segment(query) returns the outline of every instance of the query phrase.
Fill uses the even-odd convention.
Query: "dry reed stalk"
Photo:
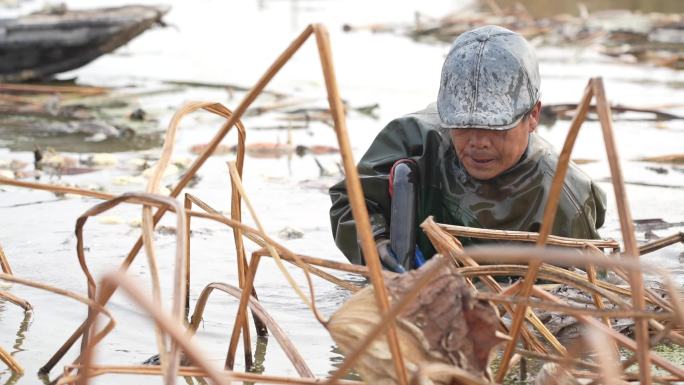
[[[105,308],[100,306],[96,303],[88,298],[82,296],[67,290],[55,287],[49,285],[3,273],[0,273],[0,280],[19,284],[37,289],[46,291],[75,300],[86,305],[90,308],[94,308],[98,313],[102,313],[110,319],[111,326],[109,329],[113,328],[116,322],[111,313]]]
[[[619,363],[618,354],[619,353],[613,346],[615,345],[601,332],[594,329],[590,329],[586,339],[593,348],[596,353],[597,359],[599,366],[599,372],[601,375],[601,380],[604,385],[621,385],[621,379],[623,372]]]
[[[41,183],[22,181],[0,176],[0,184],[10,185],[18,187],[28,188],[38,190],[47,191],[55,193],[79,195],[85,197],[89,197],[106,200],[114,197],[114,195],[97,191],[90,190],[72,187]],[[131,203],[137,203],[136,201]]]
[[[325,383],[325,379],[317,378],[298,378],[256,374],[227,371],[223,371],[219,373],[224,376],[229,376],[236,381],[250,382],[264,384],[301,385],[319,385]],[[90,375],[91,377],[107,374],[127,374],[150,375],[161,375],[161,369],[156,366],[104,366],[92,365]],[[183,366],[179,368],[178,376],[199,377],[206,377],[207,373],[200,368],[196,367],[191,367]],[[65,376],[58,381],[56,385],[64,385],[74,383],[77,377],[74,376]],[[348,380],[340,380],[339,385],[363,385],[363,382]],[[81,366],[67,366],[67,370],[77,369]]]
[[[591,265],[587,265],[586,270],[587,277],[589,281],[592,285],[597,285],[597,281],[598,282],[596,269],[594,265],[590,264]],[[601,296],[596,293],[592,293],[592,298],[597,309],[603,310],[605,308]],[[602,318],[604,323],[607,327],[612,328],[609,315]],[[619,355],[618,346],[612,341],[608,341],[608,343],[611,343],[614,351],[613,353]],[[600,251],[593,244],[589,250],[594,250],[595,253]],[[590,244],[586,244],[584,249],[589,248]]]
[[[667,320],[671,320],[676,316],[672,313],[663,313],[644,311],[637,311],[629,309],[620,309],[616,310],[598,309],[565,305],[560,305],[556,303],[528,298],[514,297],[507,295],[495,294],[483,292],[479,292],[473,296],[479,299],[486,300],[497,303],[507,303],[515,305],[523,304],[528,307],[564,313],[572,316],[580,314],[585,316],[619,318],[641,318]]]
[[[518,263],[522,264],[532,262],[571,266],[592,264],[607,268],[620,268],[630,271],[642,271],[667,276],[669,272],[639,262],[635,260],[621,260],[597,257],[597,256],[585,253],[570,252],[562,250],[547,250],[539,248],[520,247],[502,247],[484,246],[476,249],[468,250],[468,255],[477,261],[488,262]],[[671,363],[651,351],[648,356],[659,366],[684,379],[684,370]],[[635,342],[622,335],[611,330],[605,331],[621,345],[635,352],[638,348]],[[578,315],[578,320],[605,329],[605,325],[600,322],[582,315]],[[543,299],[562,302],[553,296],[536,288],[533,289],[538,290]]]
[[[575,266],[585,264],[592,264],[616,270],[621,269],[629,271],[636,271],[649,272],[664,277],[666,283],[672,281],[668,271],[635,261],[611,259],[588,254],[577,254],[567,253],[560,250],[548,250],[544,251],[525,248],[512,248],[482,247],[476,250],[469,250],[469,257],[487,262],[502,261],[506,263],[512,262],[521,264],[533,261],[559,265]],[[524,270],[524,266],[493,265],[477,269],[479,274],[486,273],[496,274],[498,268],[501,275],[520,273]],[[570,280],[566,283],[573,283],[590,291],[599,289],[587,281],[577,280]],[[599,293],[620,306],[627,307],[627,303],[603,290]],[[673,299],[681,302],[681,296],[677,291],[670,288],[669,292]],[[680,344],[680,337],[677,333],[669,332],[668,337]],[[664,326],[651,319],[652,326],[659,331],[664,330]],[[553,280],[564,275],[557,273],[543,278]],[[558,273],[563,271],[557,267],[543,266],[540,271],[552,268],[558,269]],[[471,274],[466,267],[459,270],[465,275]],[[526,250],[524,255],[522,250]],[[671,304],[668,308],[672,308]]]
[[[218,211],[194,195],[187,193],[185,194],[186,200],[186,214],[189,218],[193,216],[193,212],[190,211],[193,203],[208,213],[222,216]],[[267,336],[267,328],[259,318],[253,314],[253,318],[256,331],[259,336]],[[242,226],[232,226],[231,224],[226,224],[233,229],[235,234],[239,232],[240,236],[240,244],[242,245]],[[238,263],[238,273],[245,270],[247,265],[246,257],[242,264],[243,268],[240,268],[241,263]],[[231,215],[230,223],[241,223],[240,220],[234,219],[235,215]],[[258,300],[256,290],[252,287],[252,296]],[[257,237],[255,243],[259,244],[263,243],[262,239]],[[238,281],[241,289],[244,285],[244,279]],[[239,247],[244,251],[244,246]],[[251,229],[249,230],[253,232],[257,230]],[[249,358],[251,362],[251,352]],[[218,221],[221,223],[225,224],[227,223]],[[241,254],[238,250],[238,256]],[[239,155],[237,159],[241,159]]]
[[[675,325],[680,327],[684,326],[684,304],[679,293],[678,285],[675,284],[673,280],[669,275],[666,275],[662,277],[663,279],[663,283],[665,287],[670,295],[670,303],[672,304],[672,308],[676,317],[676,322],[674,322]]]
[[[248,305],[253,312],[264,322],[266,326],[271,332],[278,343],[301,377],[313,378],[315,376],[284,331],[256,299],[250,296]],[[204,288],[197,301],[191,320],[189,327],[189,334],[195,333],[198,327],[210,295],[215,289],[226,293],[240,300],[242,293],[241,289],[222,283],[211,283]]]
[[[576,275],[558,268],[552,268],[549,266],[543,266],[539,268],[538,278],[552,281],[558,283],[566,284],[572,287],[602,296],[617,304],[625,304],[626,302],[616,294],[598,285],[594,285],[590,282],[582,277],[577,278]],[[496,276],[524,276],[527,272],[527,267],[522,265],[486,265],[475,268],[460,268],[459,272],[467,277]]]
[[[3,299],[8,301],[20,307],[25,311],[30,311],[32,310],[32,306],[29,302],[10,293],[5,291],[0,291],[0,299]]]
[[[166,131],[161,154],[148,183],[146,190],[147,194],[158,194],[162,178],[171,158],[174,147],[176,132],[182,118],[191,113],[200,109],[227,109],[212,102],[190,102],[183,105],[173,116]],[[178,231],[184,231],[177,240],[176,279],[174,285],[172,313],[179,323],[183,323],[183,317],[185,301],[188,296],[187,277],[185,269],[189,263],[189,259],[186,253],[188,249],[187,245],[189,229],[185,222],[186,216],[179,206],[176,211],[179,225]],[[155,223],[150,205],[144,205],[142,211],[142,232],[143,244],[150,270],[152,285],[153,302],[161,304],[161,293],[157,263],[154,247],[154,239],[153,234]],[[169,368],[164,370],[166,383],[170,385],[173,381],[180,359],[180,354],[176,345],[171,343],[170,360],[166,348],[166,341],[160,330],[155,330],[162,368]]]
[[[2,270],[3,273],[13,275],[12,270],[8,260],[5,254],[1,244],[0,245],[0,266]]]
[[[235,317],[227,354],[226,362],[224,365],[224,369],[229,363],[231,367],[234,362],[234,356],[243,322],[245,322],[247,305],[250,300],[250,294],[251,290],[254,286],[254,280],[260,257],[257,255],[252,255],[247,271],[247,275],[245,278],[245,285],[242,289],[242,292],[239,301],[238,310]]]
[[[211,215],[205,215],[190,211],[186,214],[190,216],[198,216],[209,219],[212,219],[229,226],[241,232],[246,232],[245,236],[257,244],[263,247],[269,243],[278,251],[281,258],[295,265],[300,268],[305,264],[309,272],[351,291],[358,291],[359,287],[344,281],[311,266],[313,264],[349,272],[360,274],[367,273],[366,267],[339,263],[317,258],[303,256],[294,253],[265,235],[254,229],[246,226],[241,223],[223,216],[216,210],[198,198],[190,194],[185,194],[188,199]],[[254,317],[256,330],[265,330],[265,327],[257,322],[258,317]],[[270,256],[267,250],[262,249],[255,252],[261,256]],[[253,287],[253,297],[257,298]]]
[[[310,36],[315,33],[329,100],[345,169],[347,187],[354,217],[357,223],[357,232],[362,241],[361,245],[371,272],[371,280],[377,288],[377,298],[382,312],[388,309],[388,302],[384,288],[379,262],[362,193],[357,171],[354,163],[343,114],[344,109],[338,92],[335,78],[329,41],[325,28],[321,25],[309,25],[276,60],[240,103],[233,114],[209,143],[202,154],[198,157],[171,192],[171,197],[176,197],[187,184],[229,131],[239,120],[251,104],[275,75]],[[41,372],[49,372],[87,328],[86,321],[76,330],[41,369]],[[392,324],[388,331],[390,345],[402,385],[408,385],[402,358],[398,348],[396,329]],[[123,265],[128,267],[142,246],[142,241],[140,237],[125,259]],[[164,207],[154,215],[155,224],[161,217],[165,211]],[[103,296],[107,299],[114,293],[107,293]]]
[[[668,334],[672,325],[668,324],[665,329],[660,331],[650,339],[650,346],[653,347],[662,341]],[[632,355],[631,357],[621,362],[623,372],[626,371],[630,367],[637,362],[638,357],[636,355]],[[587,385],[595,385],[595,381],[591,381],[593,382]],[[629,374],[627,371],[625,374]]]
[[[599,330],[605,335],[609,336],[622,346],[636,353],[643,347],[633,340],[619,333],[607,328],[604,324],[597,320],[583,315],[576,315],[577,320],[595,329]],[[679,377],[680,379],[684,379],[684,368],[681,368],[651,351],[647,349],[649,361]],[[537,297],[560,304],[564,302],[551,294],[537,288],[533,286],[532,293]],[[643,379],[643,374],[639,373],[640,381]]]
[[[115,320],[109,311],[103,307],[99,306],[96,302],[72,292],[66,290],[30,280],[3,273],[0,273],[0,280],[15,283],[34,288],[46,291],[73,299],[86,305],[95,311],[103,314],[109,318],[109,322],[98,334],[93,337],[93,340],[98,341],[102,339],[113,329],[116,324]],[[11,356],[7,355],[11,361],[5,361],[6,356],[2,355],[2,360],[11,368],[16,367],[20,368],[19,373],[23,372],[23,369],[15,362]],[[4,354],[4,350],[0,349]]]
[[[50,85],[30,84],[0,83],[0,91],[22,92],[35,93],[72,93],[86,95],[98,95],[108,93],[110,89],[102,87],[78,86],[66,86]]]
[[[204,109],[228,119],[203,152],[188,169],[181,179],[171,191],[170,196],[176,198],[208,158],[232,127],[236,126],[239,131],[244,133],[244,127],[239,119],[231,111],[219,104],[213,104],[204,108]],[[88,324],[86,320],[79,326],[39,371],[41,373],[47,373],[54,367],[81,336],[86,335]],[[133,261],[142,247],[142,237],[139,237],[122,263],[121,269],[125,270]],[[155,225],[165,213],[168,207],[167,205],[161,205],[160,209],[156,212],[153,218]],[[97,194],[102,199],[110,199],[113,197],[109,194],[96,193],[79,189],[79,192],[86,193],[90,196],[98,197]],[[27,186],[25,182],[16,183],[12,180],[5,180],[0,177],[0,182],[22,187],[34,187],[32,186]],[[113,293],[105,293],[104,297],[108,300],[113,294]],[[157,204],[148,200],[147,204]],[[38,186],[47,189],[43,186]]]
[[[586,272],[588,280],[591,284],[596,286],[598,281],[597,276],[596,269],[594,265],[587,265]],[[597,309],[603,310],[605,307],[603,303],[602,299],[597,293],[592,293],[592,298]],[[604,322],[609,328],[611,325],[609,317],[603,317]]]
[[[389,301],[381,271],[380,261],[371,229],[369,217],[358,173],[348,137],[343,104],[338,91],[332,58],[330,43],[327,31],[323,25],[316,23],[313,27],[325,82],[328,98],[345,174],[345,184],[353,215],[356,225],[357,237],[360,242],[361,250],[370,273],[370,277],[380,312],[385,313],[389,310]],[[393,317],[387,330],[388,341],[400,385],[408,385],[408,378],[399,345],[397,333]]]
[[[432,364],[423,365],[419,367],[417,374],[412,380],[411,385],[431,384],[431,377],[436,376],[442,376],[446,375],[451,376],[462,385],[487,385],[488,383],[476,377],[464,370],[455,366],[436,363],[430,363]]]
[[[651,303],[661,307],[667,310],[672,310],[671,304],[664,299],[657,293],[650,289],[645,288],[645,293],[646,299]],[[615,267],[613,270],[616,275],[626,282],[629,282],[629,274],[623,269],[619,267]],[[588,244],[585,249],[588,250],[594,255],[604,258],[609,258],[598,249],[593,246]],[[661,329],[661,327],[654,326],[659,329]],[[628,295],[631,297],[631,291]]]
[[[599,369],[598,365],[576,358],[572,358],[568,355],[564,356],[558,356],[547,354],[543,354],[527,350],[517,348],[515,352],[521,356],[540,360],[544,361],[557,363],[562,364],[566,366],[572,366],[582,367],[591,370],[598,371]]]
[[[154,194],[144,193],[128,193],[93,206],[78,218],[76,224],[77,250],[78,260],[87,279],[89,298],[94,299],[96,290],[95,282],[85,260],[83,245],[83,228],[88,218],[102,213],[129,199],[136,199],[146,202],[152,202],[161,203],[171,207],[178,213],[176,226],[176,251],[174,275],[174,288],[172,311],[178,322],[182,325],[182,314],[183,310],[185,274],[184,269],[186,263],[185,231],[186,225],[184,211],[178,201],[172,198]],[[180,357],[180,351],[172,343],[170,355],[171,362],[168,366],[168,374],[165,378],[165,382],[169,384],[173,381]],[[160,344],[163,349],[160,353],[161,360],[167,359],[166,344]],[[83,335],[82,346],[82,353],[89,342],[87,333]],[[94,320],[95,315],[89,310],[88,318],[91,319],[85,323],[90,325]],[[160,298],[155,298],[156,305],[161,307]],[[164,336],[159,331],[159,336],[162,341]],[[143,228],[144,232],[153,230]],[[124,270],[123,265],[119,270]]]
[[[638,258],[639,252],[634,229],[634,225],[629,207],[616,144],[614,139],[610,106],[606,98],[602,78],[593,78],[592,84],[596,100],[596,107],[602,129],[616,200],[625,253],[629,257]],[[636,339],[639,346],[637,353],[639,358],[640,380],[643,385],[651,385],[651,369],[649,359],[649,334],[647,320],[637,318],[635,327],[636,331]],[[642,272],[633,271],[630,277],[630,284],[632,291],[633,305],[637,311],[645,309],[645,302]]]
[[[644,255],[676,243],[684,242],[684,232],[679,232],[669,236],[661,238],[657,240],[639,246],[639,255]]]
[[[232,228],[236,254],[238,277],[238,287],[243,288],[246,275],[247,260],[243,242],[243,238],[239,229]],[[250,370],[252,366],[251,338],[249,326],[247,318],[247,313],[245,313],[245,318],[243,321],[243,328],[242,332],[243,340],[243,352],[246,371]],[[241,196],[231,180],[231,209],[230,213],[232,219],[239,222],[242,220],[241,211]],[[239,137],[240,149],[236,157],[236,165],[237,173],[241,179],[243,171],[245,148],[245,137],[244,133]],[[258,317],[253,317],[256,329],[259,335],[265,335],[266,328],[262,325]],[[253,287],[253,294],[256,298],[256,292]]]
[[[437,224],[448,233],[454,236],[496,240],[532,242],[537,242],[539,238],[539,233],[534,232],[503,230],[485,229],[445,224]],[[548,235],[547,244],[557,246],[580,248],[589,243],[599,248],[619,249],[619,243],[613,239],[606,240],[600,239],[596,240],[592,239],[580,239]]]
[[[175,315],[168,316],[163,313],[161,307],[142,294],[142,290],[128,277],[120,271],[105,275],[102,279],[100,288],[108,287],[108,291],[115,291],[117,287],[122,289],[124,293],[146,312],[151,316],[155,323],[180,347],[190,360],[201,368],[214,383],[222,385],[229,385],[233,376],[223,374],[218,370],[207,364],[209,361],[190,340],[182,324],[178,323]],[[88,381],[92,355],[96,343],[89,343],[83,354],[82,371],[78,374],[82,379],[78,382],[85,385]],[[102,289],[98,296],[98,303],[103,307],[107,300]],[[167,379],[166,371],[162,369],[162,373]],[[173,372],[174,377],[178,374]]]
[[[421,227],[440,254],[450,257],[453,261],[457,261],[468,267],[478,268],[479,266],[474,260],[466,255],[458,254],[457,251],[462,252],[463,248],[459,241],[441,228],[430,215],[421,225]],[[565,348],[545,326],[533,312],[528,311],[526,316],[530,322],[549,342],[555,350],[561,354],[565,354]],[[523,328],[522,333],[522,337],[529,346],[536,351],[546,353],[547,349],[541,343],[529,330]],[[487,275],[481,277],[484,283],[493,291],[500,294],[503,290],[496,280]],[[513,310],[508,304],[504,304],[504,308],[508,313],[513,314]]]
[[[540,247],[544,246],[553,226],[561,191],[570,160],[570,156],[579,130],[587,115],[594,92],[592,78],[586,87],[584,93],[570,127],[562,150],[559,156],[557,166],[545,207],[542,224],[536,244]],[[510,332],[511,340],[505,349],[496,378],[496,382],[502,382],[508,370],[508,365],[516,346],[527,310],[524,305],[516,308],[512,318],[512,324]],[[522,297],[529,297],[536,278],[537,271],[541,265],[536,262],[531,262],[528,273],[524,277],[521,293]]]
[[[12,372],[20,375],[24,373],[23,367],[16,361],[12,355],[7,352],[0,346],[0,359]]]
[[[185,244],[186,248],[185,252],[186,256],[185,279],[186,290],[185,294],[185,319],[188,324],[190,321],[189,317],[190,307],[190,298],[191,266],[190,262],[191,258],[190,237],[191,222],[191,218],[190,212],[192,208],[192,202],[189,198],[186,192],[184,200],[184,207],[186,219],[186,223],[187,225],[185,235]]]
[[[342,263],[325,259],[308,256],[300,254],[297,254],[297,257],[309,265],[318,266],[335,270],[343,272],[355,274],[363,276],[368,276],[369,273],[367,268],[365,266],[346,263]],[[294,258],[292,258],[287,254],[284,253],[280,256],[285,260],[290,260],[294,261]]]
[[[310,299],[302,292],[295,281],[284,266],[276,249],[273,245],[267,243],[266,247],[271,255],[274,259],[279,269],[290,285],[300,298],[311,310],[316,318],[324,326],[326,322],[316,308],[314,291],[313,286],[307,265],[303,263],[299,260],[297,261],[305,274],[310,290]],[[235,164],[229,161],[228,165],[231,178],[231,185],[235,187],[247,206],[253,219],[257,225],[260,233],[265,234],[265,231],[248,196],[243,186]],[[230,359],[234,357],[237,342],[237,338],[239,338],[239,333],[233,333],[230,343],[225,367],[231,370],[234,362]],[[240,321],[236,320],[236,324],[242,324],[244,328],[246,324],[246,318]],[[245,287],[244,290],[251,292],[253,287]],[[246,316],[245,310],[239,312]]]
[[[310,36],[315,33],[332,113],[343,161],[352,210],[357,222],[357,230],[362,241],[361,244],[371,272],[371,280],[375,286],[381,310],[387,311],[388,303],[382,283],[382,276],[377,254],[370,230],[370,226],[358,176],[352,155],[343,114],[344,109],[338,92],[332,63],[330,46],[326,29],[321,25],[309,25],[279,57],[248,93],[232,115],[185,174],[181,181],[172,189],[171,196],[176,197],[214,150],[232,127],[240,118],[273,77]],[[85,321],[41,369],[41,372],[49,372],[87,328]],[[398,347],[396,332],[393,326],[388,330],[390,345],[402,385],[406,385],[407,381],[404,366]],[[122,264],[128,267],[142,246],[142,239],[139,238]],[[162,208],[154,216],[155,223],[159,220],[166,210]],[[104,297],[109,298],[114,293],[106,293]]]
[[[311,264],[304,260],[301,255],[297,255],[298,258],[307,265],[307,268],[311,274],[313,274],[338,286],[348,290],[354,293],[362,289],[362,287],[355,284],[350,283],[324,271],[311,266]],[[265,256],[269,257],[271,256],[267,249],[262,248],[254,252],[262,257]],[[285,255],[280,255],[280,258],[285,261],[289,262],[299,267],[294,259],[289,257]]]
[[[595,384],[600,383],[603,377],[602,374],[584,371],[573,371],[569,372],[575,377],[593,381],[587,383],[587,385]],[[652,377],[653,382],[654,382],[666,385],[680,381],[679,377],[673,376],[656,376]],[[639,373],[633,372],[625,372],[623,376],[624,383],[631,383],[633,382],[638,384],[639,378]]]

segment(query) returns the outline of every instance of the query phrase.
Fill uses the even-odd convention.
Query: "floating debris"
[[[210,155],[217,156],[230,154],[235,152],[235,147],[222,144],[219,144],[216,148]],[[196,155],[203,153],[209,145],[207,144],[197,144],[190,147],[189,152]]]
[[[659,122],[671,120],[684,120],[684,116],[673,114],[660,109],[643,107],[628,106],[617,104],[611,106],[611,110],[614,114],[613,116],[615,120],[647,121],[651,120]],[[568,120],[573,118],[577,111],[578,105],[574,103],[564,103],[560,104],[543,104],[541,110],[540,123],[546,126],[553,126],[557,120]],[[588,116],[588,120],[597,120],[596,110],[596,106],[592,105],[589,110],[592,114]],[[641,116],[632,114],[629,118],[624,115],[627,113],[634,113],[642,115],[652,115],[651,119]]]
[[[661,218],[651,218],[647,219],[637,219],[633,220],[637,231],[648,231],[668,229],[668,228],[675,227],[684,226],[684,222],[679,222],[671,223],[666,221]]]
[[[533,17],[519,2],[513,7],[503,9],[490,0],[490,10],[459,10],[441,17],[433,17],[417,12],[413,23],[354,25],[345,24],[342,29],[347,32],[366,31],[404,35],[420,41],[451,43],[459,35],[478,26],[493,24],[518,32],[533,42],[550,46],[571,45],[591,46],[601,53],[629,63],[635,62],[684,70],[684,29],[680,28],[684,21],[684,14],[643,13],[624,10],[603,11],[591,13],[581,6],[579,15],[560,14],[550,17]]]
[[[665,155],[649,157],[643,157],[636,160],[647,162],[661,163],[680,164],[684,164],[684,154],[672,154],[670,155]]]
[[[279,238],[286,240],[300,239],[304,237],[304,232],[298,229],[291,227],[288,226],[280,230],[278,233]]]

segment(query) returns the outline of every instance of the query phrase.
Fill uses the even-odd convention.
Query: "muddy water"
[[[171,1],[173,8],[166,20],[172,27],[151,31],[123,48],[63,77],[78,76],[81,82],[102,85],[121,86],[138,83],[150,88],[163,87],[166,80],[229,83],[251,85],[308,22],[324,21],[330,30],[341,94],[353,106],[380,103],[378,120],[350,113],[348,124],[356,160],[360,157],[382,125],[394,117],[420,109],[435,99],[445,45],[423,45],[398,36],[341,33],[341,23],[410,22],[416,9],[436,16],[466,3],[458,1],[430,1],[418,5],[386,1],[298,1],[229,2],[210,0],[187,2]],[[85,294],[85,280],[76,260],[73,230],[76,218],[98,201],[90,199],[57,199],[50,193],[0,187],[0,241],[17,275]],[[305,233],[302,239],[280,241],[295,252],[344,261],[332,242],[328,217],[329,200],[324,190],[340,176],[322,177],[312,156],[269,159],[246,158],[244,183],[267,231],[274,236],[287,225]],[[609,98],[614,102],[638,106],[671,104],[684,100],[684,73],[664,69],[620,64],[585,49],[572,50],[543,47],[538,50],[541,61],[543,103],[577,102],[589,77],[603,74]],[[647,164],[635,158],[683,152],[684,121],[654,122],[617,121],[615,127],[629,199],[634,219],[661,218],[668,222],[684,222],[684,173],[681,166]],[[74,301],[15,285],[1,287],[31,302],[36,307],[29,320],[12,304],[0,302],[0,345],[14,354],[26,369],[24,377],[13,377],[5,370],[0,372],[0,382],[26,384],[39,382],[35,372],[84,319],[87,309]],[[289,335],[317,376],[326,376],[342,358],[327,334],[289,287],[272,261],[263,261],[255,284],[265,307]],[[236,283],[236,266],[231,232],[222,226],[202,220],[193,220],[191,297],[194,301],[208,282]],[[109,304],[119,326],[99,347],[97,361],[108,364],[138,364],[156,352],[152,327],[147,317],[124,296],[117,293]],[[85,230],[88,262],[96,277],[119,266],[140,231],[128,224],[141,216],[135,207],[123,206],[110,211],[106,220],[90,219]],[[602,235],[620,239],[618,219],[599,124],[589,121],[582,129],[573,156],[597,161],[580,166],[600,183],[609,195],[609,213]],[[326,101],[314,42],[309,42],[274,80],[271,89]],[[218,292],[210,301],[196,340],[215,364],[222,366],[236,305],[234,299]],[[138,100],[141,107],[158,113],[158,129],[162,130],[177,107],[187,100],[213,100],[234,108],[244,95],[213,88],[197,88]],[[116,178],[135,174],[129,163],[150,153],[121,148],[114,154],[119,164],[94,173],[64,177],[60,181],[86,186],[100,186],[114,193],[145,190],[139,178],[126,185],[114,184]],[[200,171],[201,180],[190,191],[218,209],[229,213],[229,184],[225,162],[232,159],[231,155],[212,157]],[[223,121],[206,113],[196,113],[182,122],[173,156],[190,159],[189,147],[209,141]],[[257,343],[259,365],[265,374],[297,375],[273,339]],[[165,304],[170,300],[172,280],[173,235],[156,234]],[[279,123],[269,116],[245,120],[249,143],[287,141],[287,133],[275,130],[249,130]],[[293,144],[337,145],[331,128],[313,122],[308,129],[291,131]],[[317,302],[324,314],[330,314],[350,294],[315,278]],[[676,245],[646,258],[676,274],[680,284],[684,283],[684,274],[679,259],[684,247]],[[0,159],[32,160],[29,148],[14,147],[17,137],[1,133]],[[551,127],[539,127],[540,134],[561,148],[569,123],[561,120]],[[146,265],[142,255],[129,270],[142,285],[150,285]],[[100,149],[71,144],[57,149],[76,157]],[[317,157],[323,166],[334,173],[339,159],[334,154]],[[96,383],[128,381],[156,383],[160,380],[107,376]],[[682,226],[653,232],[659,237],[683,230]],[[68,1],[71,6],[89,6],[89,1]],[[52,374],[74,357],[72,351]],[[230,134],[223,143],[235,144],[235,134]],[[684,116],[684,106],[668,110]],[[169,176],[163,184],[173,184],[178,176]],[[299,271],[291,270],[300,283],[304,281]],[[172,216],[162,223],[172,227]],[[248,242],[248,252],[257,248]]]

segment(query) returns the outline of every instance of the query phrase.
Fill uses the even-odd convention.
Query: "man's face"
[[[538,102],[527,118],[523,119],[518,125],[508,130],[495,130],[468,128],[451,129],[451,138],[459,160],[469,174],[475,179],[484,180],[496,177],[516,164],[527,149],[529,134],[535,130],[538,122],[541,104]]]

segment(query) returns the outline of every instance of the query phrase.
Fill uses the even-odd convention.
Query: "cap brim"
[[[525,115],[521,115],[520,117],[510,124],[497,126],[491,125],[480,125],[476,124],[460,125],[452,125],[446,124],[442,121],[441,127],[447,129],[464,129],[468,128],[475,129],[485,129],[497,131],[504,131],[513,128],[519,124]]]

